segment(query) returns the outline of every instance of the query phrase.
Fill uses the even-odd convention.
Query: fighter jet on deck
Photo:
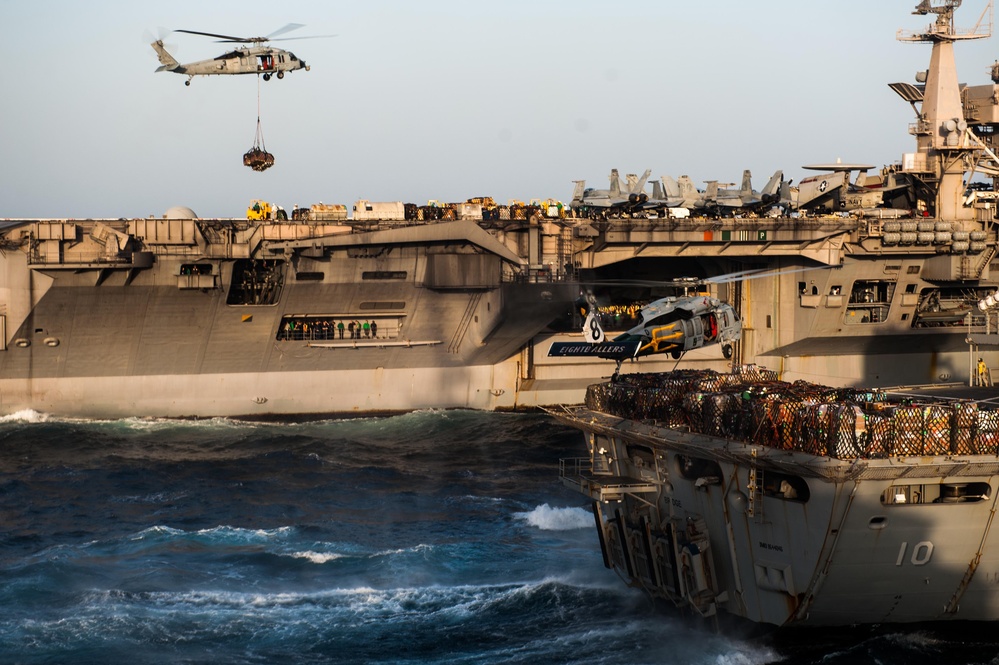
[[[574,181],[575,187],[571,204],[573,208],[591,216],[604,216],[615,213],[626,213],[639,208],[648,201],[648,195],[644,190],[646,182],[652,171],[648,168],[640,178],[632,173],[627,175],[627,185],[622,185],[617,169],[612,169],[609,177],[610,183],[609,189],[601,190],[590,188],[585,188],[585,180]]]
[[[647,205],[663,208],[685,208],[695,213],[718,214],[733,214],[739,211],[758,212],[781,203],[790,204],[790,195],[781,170],[776,171],[762,191],[753,190],[751,183],[751,171],[745,170],[741,189],[722,189],[717,181],[707,181],[707,188],[703,191],[697,190],[692,180],[685,174],[675,181],[669,176],[661,176],[662,185],[658,182],[653,182],[653,195]]]
[[[782,170],[777,170],[761,191],[753,190],[751,180],[751,170],[744,170],[740,189],[718,189],[713,199],[714,204],[721,208],[732,210],[739,209],[754,211],[777,204],[780,200],[780,192],[783,174]]]

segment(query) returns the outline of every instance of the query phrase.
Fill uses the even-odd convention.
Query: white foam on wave
[[[286,537],[294,531],[294,527],[284,526],[271,529],[250,529],[225,525],[221,525],[214,527],[199,530],[193,533],[200,536],[218,537],[222,539],[249,543]]]
[[[131,540],[142,540],[149,537],[166,536],[176,536],[184,534],[185,532],[179,529],[163,525],[155,525],[142,530],[130,537]]]
[[[778,662],[783,659],[778,653],[767,647],[748,644],[732,644],[727,647],[722,647],[725,651],[716,655],[711,659],[706,659],[710,665],[764,665],[768,663]]]
[[[309,550],[311,551],[303,551],[293,552],[290,556],[297,558],[305,559],[316,564],[321,564],[340,559],[345,557],[346,555],[340,553],[330,552],[318,552]]]
[[[51,417],[47,414],[38,412],[31,409],[25,409],[5,416],[0,416],[0,423],[11,423],[15,422],[34,423],[48,422]]]
[[[545,503],[527,512],[514,513],[514,517],[525,520],[529,524],[541,530],[550,531],[560,531],[580,529],[591,527],[594,523],[592,513],[580,507],[566,507],[562,508],[552,507]]]

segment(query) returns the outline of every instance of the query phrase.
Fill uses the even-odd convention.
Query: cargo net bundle
[[[669,373],[621,375],[615,382],[588,386],[585,403],[588,408],[630,419],[655,421],[658,425],[788,450],[844,459],[961,454],[999,454],[999,411],[981,409],[973,402],[921,403],[911,400],[891,401],[883,391],[828,387],[801,381],[790,383],[777,380],[776,372],[753,366],[745,366],[731,374],[720,374],[711,370],[680,370]]]
[[[243,156],[243,164],[248,167],[257,172],[262,172],[274,165],[275,160],[273,155],[267,151],[264,142],[260,117],[260,80],[258,75],[258,90],[257,109],[258,113],[256,131],[254,142],[252,146]]]

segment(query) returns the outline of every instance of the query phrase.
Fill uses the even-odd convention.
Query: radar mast
[[[925,75],[921,107],[917,114],[918,120],[909,130],[916,136],[917,152],[904,159],[903,170],[911,172],[936,188],[935,213],[939,219],[951,221],[973,220],[973,210],[962,206],[966,172],[974,169],[987,147],[968,130],[954,58],[953,44],[957,41],[989,38],[992,30],[992,1],[986,7],[974,28],[961,32],[954,26],[954,13],[963,0],[947,0],[935,6],[931,0],[922,0],[912,13],[916,15],[936,14],[936,19],[924,31],[912,32],[899,30],[897,40],[910,43],[932,43],[932,50],[929,69],[917,77],[917,81]]]

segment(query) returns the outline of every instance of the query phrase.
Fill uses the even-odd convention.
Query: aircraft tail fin
[[[591,307],[584,322],[582,332],[587,343],[596,344],[606,341],[606,337],[600,322],[599,318],[592,307]]]
[[[707,186],[705,192],[705,200],[711,201],[715,201],[717,199],[718,195],[719,186],[717,181],[708,181]]]
[[[582,201],[585,188],[585,180],[578,180],[574,182],[574,189],[572,197],[572,201]]]
[[[681,196],[680,185],[670,176],[666,175],[661,177],[662,185],[667,196],[677,198]]]
[[[626,189],[628,193],[632,193],[636,191],[638,187],[638,178],[637,174],[626,174]]]
[[[649,178],[651,173],[651,169],[647,169],[643,174],[636,182],[633,188],[631,188],[629,193],[636,193],[641,192],[644,188]]]
[[[781,186],[783,173],[782,170],[777,170],[773,175],[761,192],[762,195],[767,196],[771,196],[778,194]]]
[[[620,195],[621,184],[617,168],[612,169],[609,177],[610,185],[610,193],[613,195]]]
[[[746,195],[752,195],[751,171],[748,169],[744,170],[741,185],[741,194]]]
[[[782,181],[780,184],[780,197],[779,202],[784,205],[791,205],[794,203],[791,191],[791,181]]]
[[[661,181],[653,181],[652,185],[653,189],[653,199],[660,201],[666,198],[664,192],[664,190]]]
[[[172,71],[180,67],[180,64],[165,48],[162,40],[158,40],[151,43],[152,48],[156,51],[161,65],[155,72],[166,71]]]
[[[686,175],[680,175],[678,182],[678,187],[682,196],[686,199],[695,199],[699,194],[692,180]]]

